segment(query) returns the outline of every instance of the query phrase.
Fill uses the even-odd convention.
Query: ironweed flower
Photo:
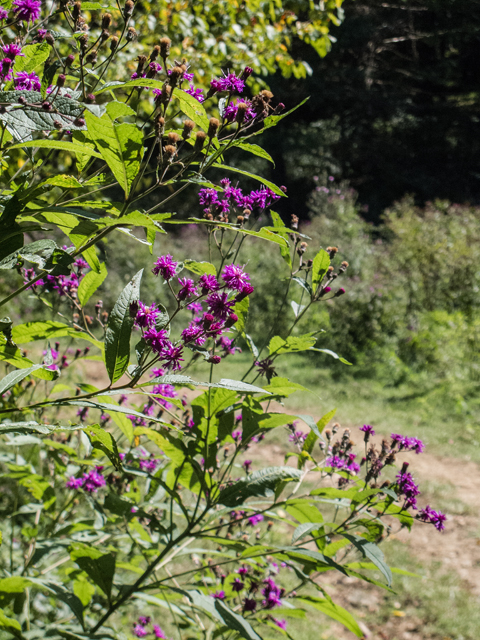
[[[286,620],[285,619],[281,620],[274,618],[273,619],[273,623],[278,627],[283,630],[286,630],[287,624]]]
[[[14,83],[15,89],[20,90],[33,91],[37,91],[37,92],[41,90],[41,85],[39,77],[33,72],[29,73],[25,71],[19,71],[14,79]]]
[[[135,637],[142,638],[148,636],[148,632],[145,627],[138,623],[139,624],[134,625],[133,629],[133,633]]]
[[[104,467],[96,467],[95,469],[91,470],[83,476],[83,482],[82,489],[88,493],[96,493],[98,489],[106,485],[106,481],[104,476],[100,472]]]
[[[254,514],[248,518],[248,522],[251,527],[255,526],[264,520],[264,516],[261,514]]]
[[[163,349],[161,355],[163,361],[166,368],[173,371],[180,370],[181,368],[180,362],[185,360],[181,357],[183,350],[183,346],[176,346],[169,342]]]
[[[8,16],[8,12],[6,9],[2,8],[0,8],[0,21],[5,20]]]
[[[362,427],[360,427],[360,431],[364,432],[364,438],[366,442],[371,436],[375,435],[375,432],[373,428],[369,425],[365,425]]]
[[[41,9],[41,0],[14,0],[12,4],[13,4],[13,13],[17,15],[20,20],[28,23],[36,21],[40,17]]]
[[[420,510],[419,515],[419,520],[433,524],[438,531],[444,531],[445,527],[444,523],[448,517],[440,512],[433,509],[428,505],[425,508]]]
[[[26,54],[21,53],[21,46],[15,43],[11,43],[2,47],[2,50],[6,57],[11,59],[13,62],[15,58],[17,56],[23,56]]]
[[[160,310],[156,308],[156,304],[152,304],[149,308],[143,302],[139,301],[139,308],[135,320],[135,326],[142,328],[147,328],[154,327],[157,319],[160,313]]]
[[[273,377],[277,375],[275,367],[273,365],[274,360],[267,358],[260,361],[255,361],[255,365],[258,369],[258,373],[262,376],[266,376],[268,382]]]
[[[240,592],[245,587],[244,582],[242,582],[239,578],[235,578],[231,586],[232,586],[232,590],[235,592]]]
[[[168,254],[159,257],[156,261],[152,270],[153,275],[161,275],[164,279],[168,281],[175,275],[178,262],[175,262],[170,254]]]
[[[224,292],[218,292],[214,291],[206,299],[206,304],[207,302],[209,312],[218,320],[226,320],[232,309],[234,305],[234,301],[228,301],[228,294]]]
[[[223,77],[211,79],[210,87],[216,91],[229,91],[237,93],[242,93],[245,87],[244,81],[233,73],[226,74],[224,73]]]
[[[179,278],[178,281],[181,287],[176,297],[180,300],[184,300],[189,297],[197,293],[194,281],[190,279],[184,278]]]
[[[199,103],[203,103],[205,101],[205,97],[203,94],[203,89],[197,88],[191,83],[189,85],[189,89],[185,90],[185,92],[195,98]],[[192,74],[184,74],[184,76],[189,75],[194,75]]]
[[[167,398],[173,398],[177,397],[177,393],[174,386],[169,384],[157,384],[152,389],[152,394],[159,394]],[[164,406],[166,409],[172,408],[173,405],[164,398],[157,398],[157,402]]]
[[[144,334],[144,338],[147,343],[152,349],[153,352],[158,354],[162,353],[168,342],[167,337],[167,331],[162,329],[158,331],[155,328],[151,327]]]
[[[216,599],[224,600],[226,596],[224,591],[222,590],[221,591],[217,591],[214,593],[210,596]]]
[[[166,636],[165,634],[159,625],[154,624],[153,627],[153,632],[156,638],[160,638],[161,639],[166,640]]]
[[[251,612],[255,611],[257,607],[257,603],[255,599],[247,598],[245,598],[243,605],[243,609],[247,612]]]
[[[250,276],[238,265],[232,264],[230,265],[226,265],[223,270],[221,276],[228,288],[240,292],[244,290],[245,285],[249,284]]]

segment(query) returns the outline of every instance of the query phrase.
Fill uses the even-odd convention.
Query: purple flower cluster
[[[153,304],[148,308],[143,302],[139,301],[139,308],[137,314],[135,318],[135,325],[140,328],[146,328],[155,327],[156,321],[160,314],[160,310]]]
[[[345,457],[340,457],[339,455],[335,455],[327,457],[325,461],[325,466],[334,469],[346,471],[356,476],[360,469],[359,463],[355,462],[356,454],[352,453],[348,453]]]
[[[29,73],[24,71],[19,71],[16,75],[14,79],[14,83],[15,89],[19,90],[32,91],[37,91],[37,92],[41,90],[41,83],[39,77],[33,72]]]
[[[225,120],[230,123],[235,121],[238,111],[238,107],[240,103],[245,103],[248,108],[246,112],[245,111],[244,122],[248,122],[254,119],[257,115],[255,111],[253,110],[251,101],[247,100],[237,100],[235,103],[230,101],[223,114]]]
[[[203,103],[205,101],[205,97],[203,94],[203,89],[197,88],[191,83],[189,85],[189,89],[185,90],[186,93],[194,97],[199,103]]]
[[[300,430],[297,430],[292,433],[291,433],[289,437],[289,441],[292,442],[297,445],[302,446],[305,441],[307,437],[307,436],[304,432]]]
[[[245,84],[244,80],[236,76],[235,73],[229,73],[227,74],[224,72],[222,77],[212,79],[210,84],[211,88],[215,91],[226,91],[234,93],[242,93],[245,88]]]
[[[420,439],[412,437],[408,437],[397,434],[391,434],[392,444],[393,449],[397,444],[400,451],[414,451],[417,455],[424,451],[424,443]]]
[[[133,635],[138,638],[143,638],[149,635],[153,635],[155,638],[159,638],[165,640],[166,636],[160,626],[156,624],[151,625],[151,630],[149,629],[151,622],[151,618],[146,616],[140,616],[137,623],[133,625]]]
[[[101,473],[104,467],[98,466],[84,474],[82,478],[76,478],[72,476],[66,483],[66,487],[72,489],[77,490],[82,489],[89,494],[96,493],[98,489],[106,485],[105,477]]]
[[[375,435],[375,432],[373,428],[369,425],[365,425],[362,427],[360,427],[360,431],[364,432],[364,436],[365,440],[366,440],[370,439],[368,438]]]
[[[405,463],[402,468],[401,472],[396,476],[398,491],[399,495],[405,496],[405,502],[404,504],[405,508],[410,508],[417,509],[417,503],[416,499],[420,492],[418,485],[414,481],[411,473],[407,472],[408,463]]]
[[[257,208],[262,211],[281,197],[276,194],[270,189],[264,186],[257,190],[251,191],[249,195],[244,195],[241,189],[237,187],[232,187],[230,180],[225,178],[220,181],[223,188],[223,193],[213,188],[204,188],[199,191],[199,201],[200,205],[204,206],[204,212],[212,214],[229,214],[231,206],[241,209],[247,208],[252,209]]]
[[[274,578],[268,578],[264,581],[265,587],[261,590],[265,600],[262,601],[262,606],[267,609],[272,609],[278,606],[282,606],[281,597],[283,597],[285,590],[277,585],[273,579]]]
[[[427,505],[425,508],[420,510],[419,515],[420,520],[434,525],[437,530],[441,531],[445,529],[445,525],[444,524],[447,519],[445,515],[438,511],[436,511]]]
[[[76,300],[79,285],[85,275],[84,271],[89,266],[83,258],[79,257],[73,263],[74,270],[67,276],[62,275],[58,276],[47,275],[45,279],[40,279],[28,287],[33,290],[37,288],[43,287],[48,291],[55,291],[60,297],[67,296]],[[36,276],[35,270],[32,268],[28,269],[22,269],[25,285]]]

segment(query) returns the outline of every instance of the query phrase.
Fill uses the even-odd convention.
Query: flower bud
[[[74,54],[70,54],[66,57],[65,62],[65,67],[70,67],[73,63],[75,59],[75,55]]]
[[[242,291],[238,293],[236,297],[235,298],[235,302],[239,302],[249,295],[254,292],[254,288],[253,286],[249,284],[245,284]]]
[[[206,134],[202,131],[197,131],[196,136],[194,148],[195,151],[200,151],[203,147],[205,142],[206,136]]]
[[[102,30],[102,32],[100,36],[100,44],[102,44],[106,42],[109,39],[110,35],[109,31],[107,30]]]
[[[88,40],[88,34],[82,34],[79,38],[78,40],[81,50],[84,52],[87,46]]]
[[[94,95],[92,94],[87,94],[86,99],[86,103],[90,104],[94,104],[96,101],[96,99]]]
[[[237,321],[238,323],[238,316],[234,313],[232,311],[228,317],[225,323],[225,328],[229,328],[233,326]]]
[[[346,293],[346,290],[343,288],[341,288],[337,290],[334,297],[338,297]]]
[[[66,78],[67,77],[63,74],[59,74],[57,78],[57,82],[56,83],[59,88],[64,87]]]
[[[51,111],[52,109],[53,108],[51,103],[47,101],[44,101],[42,104],[42,109],[46,111]]]
[[[321,290],[320,295],[321,296],[325,295],[331,291],[331,287],[327,286],[326,286]]]
[[[127,0],[124,7],[123,14],[123,15],[126,20],[132,15],[134,8],[134,2],[131,0]]]
[[[209,122],[209,126],[207,134],[209,138],[214,138],[217,134],[218,129],[220,124],[218,119],[214,118],[210,118]]]
[[[171,44],[171,40],[167,37],[163,37],[160,41],[160,54],[163,59],[167,58],[169,56]]]
[[[105,13],[102,17],[102,19],[101,26],[103,30],[108,30],[111,24],[112,17],[110,13]]]
[[[214,317],[212,314],[206,313],[205,313],[203,317],[203,321],[202,321],[204,329],[208,329],[214,321]]]
[[[217,355],[211,355],[205,360],[208,362],[212,364],[219,364],[221,361],[221,357]]]
[[[110,50],[112,53],[117,49],[118,45],[119,39],[117,36],[113,36],[110,41]]]
[[[54,37],[51,33],[47,33],[47,34],[45,37],[46,42],[51,46],[53,46],[55,42],[55,38]]]
[[[250,76],[253,72],[253,69],[247,66],[246,66],[243,71],[241,76],[241,80],[246,81]]]
[[[185,140],[189,138],[190,134],[194,128],[195,127],[195,123],[191,120],[188,119],[184,121],[183,126],[182,138]]]

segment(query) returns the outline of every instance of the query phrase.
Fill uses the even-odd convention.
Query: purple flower
[[[205,212],[207,212],[210,206],[218,203],[218,191],[213,188],[204,188],[199,191],[198,197],[199,195],[199,204],[206,207]]]
[[[425,509],[421,509],[419,513],[419,519],[425,522],[432,523],[439,532],[445,529],[444,523],[447,519],[446,515],[434,510],[427,505]]]
[[[256,113],[251,107],[251,101],[247,100],[237,100],[235,104],[231,101],[225,109],[223,116],[227,122],[233,122],[237,116],[238,106],[241,102],[246,104],[248,108],[245,114],[244,122],[247,122],[251,120],[256,117]]]
[[[154,327],[157,319],[160,313],[159,309],[157,309],[155,304],[153,304],[148,308],[143,302],[139,301],[139,309],[136,316],[135,321],[135,326],[142,328],[147,328]]]
[[[191,82],[189,85],[189,89],[185,90],[186,93],[194,97],[199,103],[203,103],[205,101],[205,97],[203,94],[203,89],[198,88],[198,90]],[[193,74],[184,74],[184,78],[185,76],[186,75],[192,75],[193,77]]]
[[[256,207],[262,210],[271,205],[272,203],[280,198],[280,196],[276,194],[270,189],[264,186],[263,186],[258,190],[253,191],[245,198],[245,204],[248,204],[251,208]]]
[[[327,467],[331,467],[333,469],[344,469],[347,465],[346,461],[340,458],[337,455],[326,457],[325,464]]]
[[[143,626],[147,626],[150,622],[151,618],[150,617],[140,616],[138,619],[138,623]]]
[[[13,4],[13,12],[18,15],[17,17],[21,20],[28,23],[31,21],[34,22],[39,18],[41,10],[41,0],[14,0],[12,4]]]
[[[228,338],[224,336],[222,336],[217,342],[217,346],[218,346],[224,350],[224,355],[231,354],[229,355],[233,355],[235,354],[237,350],[241,353],[241,349],[237,347],[232,347],[233,341],[233,340]]]
[[[165,397],[174,398],[177,396],[174,386],[169,384],[157,384],[152,389],[152,394],[159,394]],[[173,405],[169,402],[163,398],[157,398],[157,401],[167,409],[171,408]]]
[[[237,571],[238,574],[241,575],[247,575],[248,573],[248,567],[244,566],[241,566]]]
[[[171,255],[167,254],[168,255],[161,256],[157,259],[152,270],[155,276],[160,274],[165,280],[170,280],[175,274],[178,263],[174,261]]]
[[[254,514],[248,518],[248,522],[252,527],[255,526],[264,520],[264,516],[261,514]]]
[[[184,300],[189,297],[197,293],[194,281],[190,279],[184,278],[179,278],[178,280],[181,287],[180,291],[178,292],[177,297],[180,300]]]
[[[364,438],[367,439],[371,436],[375,435],[375,432],[373,428],[369,425],[365,425],[362,427],[360,427],[360,431],[364,432]]]
[[[249,473],[251,467],[252,461],[250,460],[245,460],[242,465],[244,468],[247,474]]]
[[[2,47],[2,50],[6,57],[12,59],[10,60],[14,60],[16,56],[23,56],[26,54],[21,53],[21,46],[17,44],[13,43],[8,44]]]
[[[199,284],[202,288],[202,292],[204,295],[211,292],[218,290],[219,284],[215,276],[211,274],[203,274],[199,280]]]
[[[231,311],[231,310],[234,305],[234,301],[228,301],[228,294],[224,292],[212,292],[206,299],[210,312],[214,315],[216,319],[221,320],[226,320]]]
[[[19,71],[14,79],[14,83],[15,89],[19,90],[34,91],[41,91],[41,85],[39,77],[33,72],[29,73],[24,71]]]
[[[166,368],[175,371],[181,369],[180,361],[185,361],[181,356],[183,351],[183,346],[174,346],[171,342],[162,350],[161,356],[163,361]]]
[[[192,321],[187,328],[182,331],[181,336],[185,344],[197,340],[202,333],[203,333],[203,329],[199,325]]]
[[[406,507],[416,508],[416,498],[420,493],[419,487],[415,483],[411,474],[406,471],[406,465],[404,465],[401,472],[396,476],[398,491],[399,495],[404,495],[406,499]]]
[[[78,409],[76,414],[82,421],[85,420],[88,414],[88,407],[86,407]]]
[[[239,291],[243,291],[245,285],[249,284],[250,276],[238,265],[230,264],[232,265],[226,265],[223,270],[221,276],[228,288],[234,290]]]
[[[293,432],[289,437],[289,441],[293,442],[298,445],[302,445],[305,441],[307,437],[305,433],[300,430]]]
[[[261,593],[266,597],[262,602],[262,606],[267,609],[272,609],[276,606],[280,606],[282,603],[280,598],[283,594],[283,589],[277,586],[272,578],[267,578],[264,582],[265,586]]]
[[[424,450],[424,444],[420,439],[416,438],[411,438],[397,434],[391,434],[392,446],[399,445],[399,450],[410,451],[414,451],[418,454]]]
[[[133,633],[136,637],[141,638],[148,636],[148,632],[145,628],[145,627],[140,624],[136,624],[133,628]]]
[[[162,329],[158,331],[154,328],[149,328],[144,334],[144,338],[147,343],[152,349],[156,353],[161,353],[167,344],[168,343],[167,336],[167,331]]]
[[[239,578],[235,578],[232,584],[232,590],[235,592],[240,592],[244,587],[244,582],[242,582]]]
[[[226,74],[224,73],[223,77],[219,78],[212,79],[210,84],[213,89],[217,91],[229,91],[238,93],[242,93],[245,87],[244,81],[233,73]]]
[[[260,361],[255,361],[255,365],[258,369],[258,373],[262,376],[266,376],[268,381],[269,380],[277,375],[275,368],[273,365],[274,361],[275,360],[267,358]]]
[[[156,638],[160,638],[164,640],[166,640],[166,636],[165,634],[159,625],[153,625],[153,632]]]
[[[83,478],[76,478],[72,476],[69,479],[66,483],[66,488],[77,490],[82,487],[84,481]]]
[[[201,303],[199,302],[191,302],[193,303],[188,304],[186,308],[194,313],[200,314],[203,312],[203,308]]]
[[[105,477],[99,472],[100,466],[95,469],[91,470],[83,476],[83,488],[86,492],[91,493],[96,493],[100,487],[105,486],[106,482]]]
[[[273,621],[276,626],[283,630],[286,630],[287,624],[286,620],[281,620],[273,618]]]
[[[244,611],[246,612],[255,611],[257,606],[257,602],[253,599],[245,598],[243,605]]]
[[[139,465],[141,470],[146,471],[149,473],[154,473],[160,463],[160,460],[152,458],[144,460],[146,459],[139,460]]]
[[[8,11],[2,8],[0,8],[0,21],[3,20],[5,20],[8,16]]]
[[[224,600],[226,596],[224,591],[222,590],[223,591],[218,591],[210,595],[214,598],[217,599]]]

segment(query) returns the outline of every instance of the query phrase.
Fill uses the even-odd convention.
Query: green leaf
[[[23,434],[36,433],[49,434],[55,431],[75,430],[83,427],[79,425],[66,426],[41,424],[34,421],[25,421],[23,422],[5,422],[0,424],[0,433],[25,433]]]
[[[334,352],[328,349],[313,348],[313,347],[309,350],[318,352],[325,353],[336,359],[340,360],[342,363],[348,365],[353,365],[344,358],[340,356]]]
[[[292,481],[298,481],[301,477],[302,473],[298,470],[291,467],[268,467],[250,474],[247,478],[243,478],[222,490],[219,497],[218,502],[226,506],[231,507],[237,506],[243,503],[250,497],[268,497],[272,496],[278,483],[285,480]]]
[[[245,331],[246,322],[248,314],[249,308],[249,297],[245,297],[243,300],[236,302],[234,306],[232,311],[238,316],[238,320],[234,325],[236,330],[241,333]]]
[[[115,571],[115,556],[111,553],[103,553],[98,549],[84,545],[76,542],[70,549],[70,557],[91,579],[107,596],[110,601],[111,593]]]
[[[292,382],[286,378],[280,377],[273,378],[268,386],[264,387],[264,390],[276,396],[288,397],[292,394],[297,391],[309,391],[305,387],[299,384]]]
[[[185,115],[199,126],[206,132],[207,132],[209,125],[209,120],[204,107],[192,96],[184,91],[176,89],[173,93],[172,98],[180,102],[180,108]]]
[[[106,107],[108,115],[112,121],[120,117],[135,116],[135,111],[130,106],[125,103],[116,101],[110,101]]]
[[[275,165],[273,158],[261,147],[255,144],[246,143],[244,142],[236,141],[233,146],[235,146],[248,152],[256,156],[266,159]]]
[[[100,118],[87,111],[85,115],[88,131],[98,148],[102,157],[109,167],[120,185],[125,190],[125,197],[129,196],[131,186],[139,169],[143,151],[143,135],[141,131],[135,124],[123,123],[114,123],[107,113]]]
[[[110,380],[113,384],[122,376],[128,367],[130,355],[130,338],[134,322],[134,318],[130,312],[130,305],[139,300],[140,292],[140,283],[143,272],[143,268],[132,279],[123,290],[116,302],[109,317],[108,324],[105,335],[105,363]]]
[[[240,381],[226,379],[222,379],[218,382],[208,383],[210,382],[199,382],[194,380],[190,377],[185,375],[170,374],[157,378],[155,382],[166,384],[173,384],[203,386],[213,388],[227,389],[241,393],[265,393],[265,390],[259,387]]]
[[[192,272],[196,274],[201,275],[207,274],[216,276],[217,272],[215,266],[208,262],[197,262],[193,260],[186,259],[183,264],[185,268]]]
[[[20,142],[31,138],[31,131],[50,131],[56,129],[56,123],[60,123],[64,129],[75,130],[81,129],[83,125],[78,126],[74,124],[75,119],[82,116],[85,106],[72,98],[68,98],[58,95],[55,99],[55,110],[46,111],[30,104],[40,104],[43,100],[41,93],[32,91],[6,91],[0,92],[0,102],[15,105],[15,107],[0,115],[0,120],[10,126],[11,131]],[[23,105],[18,101],[22,98],[28,103]],[[16,61],[21,61],[22,57],[18,57]]]
[[[98,425],[89,425],[85,430],[85,432],[88,436],[91,442],[93,448],[101,449],[109,459],[117,470],[121,470],[122,467],[118,451],[116,442],[113,435]]]
[[[323,279],[330,265],[330,258],[328,253],[322,248],[316,255],[313,261],[312,270],[312,285],[315,293],[319,284]]]
[[[5,613],[0,609],[0,627],[7,630],[15,636],[22,637],[21,632],[21,627],[18,621],[12,618],[7,617]]]
[[[57,149],[98,158],[102,158],[101,154],[88,147],[75,142],[70,142],[62,140],[40,139],[36,140],[31,140],[9,146],[8,149],[23,148],[31,148],[29,147],[40,148]],[[51,178],[48,182],[52,185]]]
[[[165,455],[174,462],[176,466],[180,466],[185,459],[186,456],[185,449],[181,440],[172,437],[167,434],[163,435],[152,429],[145,427],[137,427],[134,431],[134,436],[145,435],[150,441],[154,442]]]
[[[15,343],[22,344],[38,340],[48,340],[54,337],[70,336],[76,339],[85,339],[99,348],[102,348],[102,343],[95,339],[85,332],[78,331],[66,324],[54,321],[46,321],[44,322],[30,322],[23,324],[14,326],[12,330],[12,338]]]
[[[4,378],[0,380],[0,396],[14,386],[20,382],[25,378],[38,369],[43,368],[43,365],[34,365],[26,369],[18,369],[7,374]]]
[[[51,48],[49,44],[45,41],[38,44],[29,45],[22,47],[22,56],[16,58],[15,63],[15,72],[23,71],[29,73],[40,67],[50,57]]]
[[[333,410],[324,415],[322,418],[320,418],[316,424],[317,427],[319,432],[322,434],[323,430],[330,421],[334,416],[336,412],[336,409],[333,409]]]
[[[291,542],[293,546],[293,544],[307,535],[313,531],[317,530],[321,527],[319,523],[310,523],[306,522],[308,523],[303,523],[298,526],[293,533]]]
[[[90,298],[101,285],[104,281],[107,275],[107,269],[105,263],[100,263],[100,272],[98,273],[92,270],[87,273],[80,283],[78,290],[78,298],[81,305],[84,307]]]
[[[313,332],[302,336],[290,336],[286,339],[284,339],[279,336],[274,336],[269,343],[269,355],[311,350],[317,339],[313,336]]]
[[[351,614],[339,605],[335,604],[331,599],[325,599],[312,596],[302,596],[295,599],[305,604],[309,604],[326,615],[342,624],[350,631],[360,638],[364,638],[364,634]]]
[[[385,562],[384,556],[382,551],[375,543],[371,542],[360,536],[350,534],[342,533],[343,537],[347,539],[361,552],[363,556],[369,559],[381,572],[385,576],[388,586],[391,586],[392,578],[391,570]]]
[[[218,163],[214,163],[213,167],[217,167],[222,169],[222,171],[231,171],[251,178],[260,182],[266,186],[279,196],[286,197],[286,194],[278,186],[262,177],[237,168],[222,164]]]
[[[272,115],[268,117],[264,120],[264,125],[262,129],[258,132],[261,133],[267,129],[277,125],[281,120],[289,115],[295,111],[305,103],[310,98],[308,97],[301,102],[293,108],[286,112],[280,115]]]

